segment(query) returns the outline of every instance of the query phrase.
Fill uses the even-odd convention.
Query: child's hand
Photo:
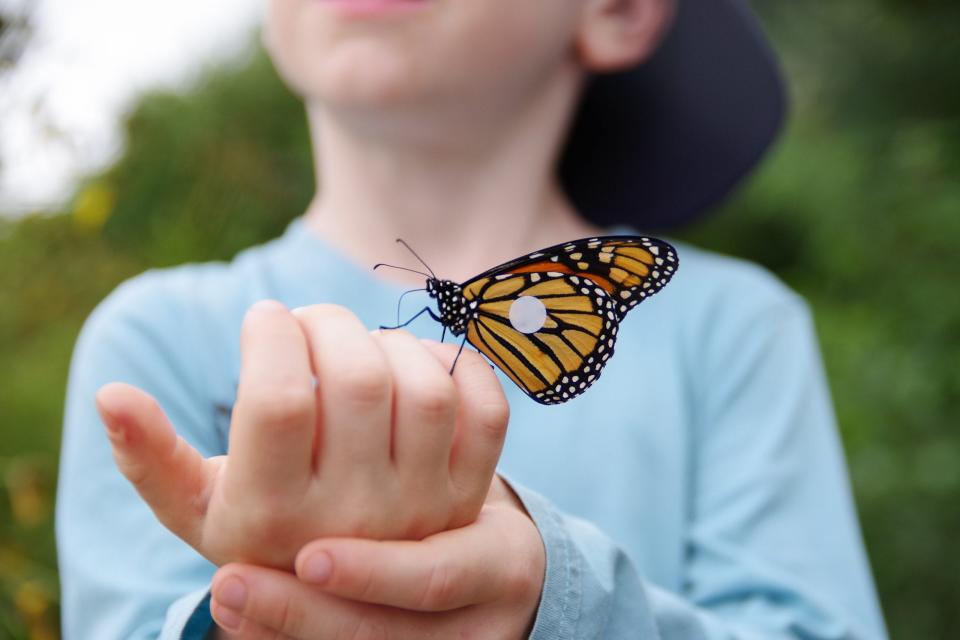
[[[242,360],[238,394],[231,425],[229,455],[205,459],[177,435],[152,397],[128,385],[108,384],[97,395],[98,406],[108,429],[118,466],[166,526],[217,565],[234,560],[292,570],[296,553],[310,540],[330,536],[381,539],[416,539],[473,522],[483,504],[500,453],[508,417],[508,406],[494,373],[478,354],[464,350],[452,377],[447,373],[456,350],[453,345],[427,345],[403,331],[370,334],[352,314],[340,307],[321,304],[292,313],[277,302],[255,304],[245,318],[241,339]]]
[[[211,610],[221,629],[230,630],[211,637],[247,639],[278,638],[309,640],[320,638],[388,638],[399,640],[433,638],[487,638],[501,640],[528,638],[539,603],[544,580],[545,550],[538,529],[510,489],[495,476],[488,499],[476,521],[457,530],[440,532],[421,541],[374,541],[359,539],[325,539],[311,542],[298,554],[296,578],[287,572],[243,564],[231,564],[221,568],[213,579]]]

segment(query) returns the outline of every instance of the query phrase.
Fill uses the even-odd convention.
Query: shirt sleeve
[[[540,530],[548,556],[544,587],[532,639],[639,638],[646,640],[709,640],[797,638],[823,640],[886,638],[886,634],[863,549],[829,396],[810,317],[802,301],[792,299],[746,317],[723,336],[704,342],[696,431],[693,435],[692,509],[684,543],[686,549],[683,588],[676,594],[645,580],[641,570],[604,533],[590,523],[557,510],[547,499],[523,487],[512,485]]]
[[[182,436],[206,456],[223,453],[224,440],[216,425],[215,413],[204,395],[204,370],[194,354],[201,353],[189,315],[177,306],[175,296],[165,295],[160,276],[148,273],[121,286],[88,318],[75,349],[68,384],[57,505],[57,537],[62,593],[62,625],[65,638],[130,639],[185,637],[203,637],[207,631],[190,622],[196,611],[209,610],[203,598],[215,567],[162,526],[115,466],[110,447],[94,403],[95,391],[106,382],[121,381],[135,385],[154,395]]]

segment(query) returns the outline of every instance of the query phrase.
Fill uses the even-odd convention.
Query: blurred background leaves
[[[773,270],[812,303],[834,394],[866,540],[891,634],[895,638],[949,638],[960,624],[960,562],[953,545],[960,533],[960,272],[960,5],[953,0],[847,0],[830,3],[772,0],[757,4],[781,54],[792,86],[794,113],[784,137],[757,175],[716,215],[679,235],[710,248],[755,260]],[[0,216],[0,526],[0,637],[45,639],[58,636],[57,580],[52,515],[64,387],[72,345],[84,317],[118,282],[147,268],[229,257],[242,248],[277,235],[306,206],[313,189],[307,130],[301,106],[284,88],[262,53],[242,63],[212,71],[186,93],[145,95],[125,123],[127,149],[114,166],[82,184],[69,206],[13,221]]]

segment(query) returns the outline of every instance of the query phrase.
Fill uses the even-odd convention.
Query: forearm
[[[698,600],[694,594],[675,594],[649,582],[618,546],[589,522],[558,512],[544,497],[512,484],[538,526],[547,548],[547,571],[541,602],[531,640],[590,637],[615,639],[633,637],[655,640],[729,640],[805,638],[827,640],[884,638],[884,632],[867,611],[843,610],[832,606],[830,594],[859,587],[859,576],[836,575],[834,583],[815,584],[797,579],[747,549],[731,559],[731,564],[713,578],[715,583],[724,582],[728,585],[716,590],[710,600]],[[810,549],[812,563],[818,550]]]

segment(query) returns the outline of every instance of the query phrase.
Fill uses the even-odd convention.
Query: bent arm
[[[725,340],[709,343],[700,386],[705,391],[695,437],[693,507],[685,538],[686,557],[682,592],[674,594],[650,582],[606,535],[588,522],[560,512],[544,498],[521,487],[513,486],[538,525],[547,548],[547,575],[533,638],[629,638],[686,640],[800,638],[813,639],[878,639],[886,636],[862,544],[831,407],[809,314],[801,302],[792,299],[744,320]]]

